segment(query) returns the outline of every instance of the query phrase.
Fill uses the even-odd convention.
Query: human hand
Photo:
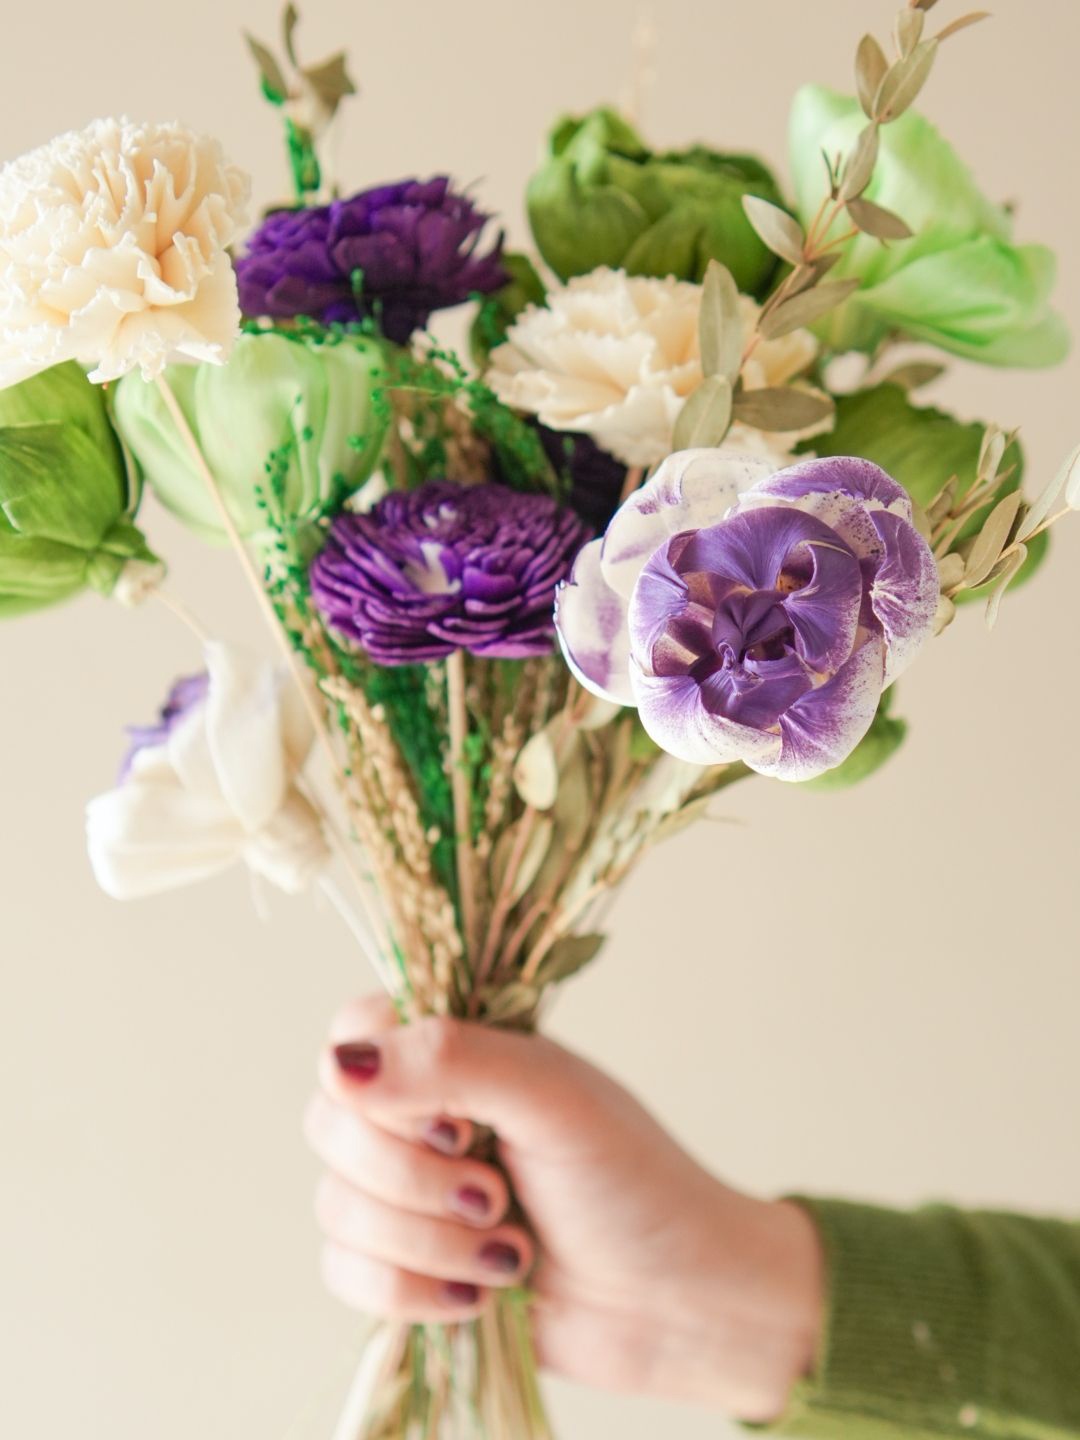
[[[561,1375],[623,1391],[705,1402],[745,1421],[768,1421],[783,1413],[792,1384],[811,1367],[822,1314],[822,1256],[811,1218],[795,1204],[754,1199],[722,1184],[693,1161],[628,1093],[603,1073],[550,1041],[440,1018],[399,1027],[392,1005],[380,998],[359,1001],[338,1015],[320,1065],[320,1088],[306,1115],[308,1141],[328,1168],[318,1187],[317,1214],[326,1238],[323,1273],[331,1291],[357,1309],[414,1322],[449,1322],[479,1315],[497,1288],[529,1282],[535,1341],[540,1363]],[[511,1197],[499,1169],[468,1156],[474,1122],[490,1126],[498,1137],[498,1155],[532,1230],[507,1218]]]

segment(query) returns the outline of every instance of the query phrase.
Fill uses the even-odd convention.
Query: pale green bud
[[[294,533],[334,508],[369,477],[379,458],[386,425],[379,394],[382,354],[375,340],[349,335],[320,338],[269,331],[242,334],[226,365],[171,366],[165,374],[241,535],[256,539],[274,524]],[[211,495],[156,386],[131,373],[116,388],[115,411],[117,427],[153,491],[184,523],[207,539],[223,539],[223,526]]]

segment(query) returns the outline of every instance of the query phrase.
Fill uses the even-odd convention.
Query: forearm
[[[957,1434],[962,1435],[1068,1437],[1080,1435],[1080,1227],[1057,1221],[935,1207],[909,1214],[838,1202],[808,1200],[802,1203],[817,1225],[825,1250],[827,1293],[822,1341],[811,1375],[794,1388],[788,1409],[777,1427],[782,1433],[839,1440],[847,1433],[868,1437]]]

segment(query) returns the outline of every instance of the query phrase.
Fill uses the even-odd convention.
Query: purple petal
[[[712,765],[744,761],[756,769],[766,771],[778,761],[781,748],[780,734],[747,726],[710,711],[706,706],[701,685],[690,676],[649,676],[635,663],[631,664],[631,680],[643,726],[652,739],[664,750],[680,759],[699,765]]]
[[[778,471],[761,481],[755,488],[757,493],[793,502],[817,494],[839,493],[857,500],[873,502],[882,508],[893,508],[899,503],[906,511],[905,518],[911,519],[911,501],[906,491],[880,467],[868,460],[857,457],[838,456],[810,459]]]
[[[746,762],[755,769],[783,780],[798,781],[811,779],[838,765],[851,753],[870,727],[879,704],[884,678],[884,644],[876,637],[862,645],[829,682],[799,699],[781,717],[782,748],[774,763],[763,766],[747,755]]]
[[[684,531],[705,527],[722,519],[743,491],[773,472],[769,462],[752,457],[733,456],[718,450],[697,449],[679,452],[665,459],[654,476],[619,508],[604,537],[602,558],[605,577],[611,588],[628,601],[646,560],[670,537]]]
[[[851,653],[856,637],[862,603],[862,573],[858,562],[848,547],[829,542],[809,541],[806,546],[812,559],[813,573],[809,583],[794,591],[785,601],[784,608],[797,633],[801,656],[818,671],[835,672]]]
[[[932,633],[940,592],[940,576],[934,556],[924,538],[909,524],[896,514],[875,511],[871,517],[884,545],[884,556],[877,565],[870,591],[870,600],[874,613],[883,627],[887,644],[885,683],[890,684],[914,659]]]

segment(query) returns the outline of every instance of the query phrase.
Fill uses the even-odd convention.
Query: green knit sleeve
[[[1007,1437],[1011,1440],[1053,1440],[1080,1436],[1080,1226],[1056,1220],[936,1207],[905,1213],[845,1202],[799,1199],[818,1224],[825,1248],[829,1288],[827,1326],[815,1373],[797,1388],[787,1414],[771,1428],[777,1434],[834,1440],[893,1440],[922,1436]]]

